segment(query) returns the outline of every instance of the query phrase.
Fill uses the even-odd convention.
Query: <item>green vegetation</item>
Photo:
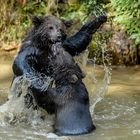
[[[0,24],[0,32],[1,30],[0,37],[0,41],[5,43],[7,42],[9,43],[15,41],[19,43],[23,37],[23,36],[28,28],[31,24],[31,15],[37,14],[38,15],[43,15],[45,14],[45,10],[47,5],[48,4],[44,1],[39,2],[32,0],[24,5],[17,0],[6,0],[4,1],[0,1],[0,17],[1,21]]]
[[[108,12],[108,23],[105,23],[111,28],[108,29],[104,28],[94,35],[94,40],[89,47],[90,52],[88,57],[92,58],[96,55],[101,56],[102,50],[101,46],[108,48],[110,42],[115,40],[112,39],[114,33],[124,30],[127,34],[126,35],[129,41],[129,53],[127,54],[130,59],[127,61],[131,61],[131,64],[136,64],[140,58],[138,58],[140,53],[138,49],[140,42],[140,0],[3,0],[5,1],[0,0],[0,20],[1,18],[0,27],[0,48],[5,48],[8,46],[19,46],[25,35],[31,25],[31,19],[32,15],[36,15],[41,16],[47,14],[53,14],[62,18],[66,19],[70,19],[76,21],[72,29],[70,29],[71,33],[75,32],[79,29],[79,25],[81,25],[87,21],[92,19],[94,17],[105,13],[102,11]],[[122,56],[123,53],[119,54],[113,50],[116,53],[115,56],[123,61]],[[114,62],[115,64],[119,62]]]
[[[140,1],[138,0],[111,0],[111,4],[117,15],[116,14],[115,21],[116,21],[121,24],[125,25],[126,29],[129,34],[131,39],[135,39],[135,43],[138,44],[140,44]]]

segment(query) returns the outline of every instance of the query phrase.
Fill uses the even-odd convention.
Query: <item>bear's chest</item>
[[[50,62],[48,61],[50,61],[48,57],[48,54],[44,53],[43,53],[39,55],[37,59],[38,59],[38,65],[37,63],[38,69],[41,73],[47,74],[45,75],[50,75],[52,70],[50,64]]]
[[[67,65],[73,65],[74,63],[74,61],[71,55],[67,52],[66,52],[62,46],[52,46],[51,50],[52,48],[52,53],[50,53],[49,58],[49,63],[50,61],[52,65],[56,67],[57,66],[62,66],[66,64]]]

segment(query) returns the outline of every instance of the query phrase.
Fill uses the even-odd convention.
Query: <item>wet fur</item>
[[[44,77],[46,76],[50,76],[53,74],[52,71],[53,69],[48,64],[50,60],[49,59],[48,54],[50,53],[48,49],[50,47],[57,42],[61,42],[63,47],[70,56],[74,56],[77,55],[86,49],[89,43],[91,42],[92,36],[103,23],[107,20],[106,16],[101,16],[90,22],[84,25],[83,26],[76,34],[68,38],[67,39],[66,32],[66,27],[64,23],[59,19],[53,16],[48,16],[44,17],[35,17],[32,19],[33,23],[33,27],[29,32],[27,36],[22,43],[22,46],[17,56],[14,61],[13,66],[14,78],[15,78],[24,74],[28,74],[30,79],[35,79],[33,80],[32,80],[30,88],[33,93],[38,105],[48,111],[48,113],[54,113],[55,109],[55,106],[51,99],[52,98],[46,97],[47,88],[48,87],[44,88],[46,82]],[[40,78],[39,74],[43,76]],[[53,30],[49,30],[52,28],[53,25]],[[50,86],[52,85],[50,82]]]
[[[50,59],[49,64],[51,68],[52,66],[53,72],[52,78],[55,80],[56,88],[50,88],[47,90],[47,94],[50,99],[55,103],[56,110],[55,111],[55,121],[54,130],[56,134],[61,135],[74,135],[85,134],[90,132],[96,128],[93,124],[91,116],[89,110],[89,99],[87,90],[83,82],[82,81],[83,76],[82,72],[80,68],[75,62],[71,55],[64,50],[61,43],[57,43],[53,45],[52,45],[49,52],[49,55],[48,55]]]

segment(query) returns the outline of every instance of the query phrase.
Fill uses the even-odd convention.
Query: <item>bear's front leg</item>
[[[77,55],[85,50],[91,41],[92,40],[92,36],[103,23],[107,21],[107,16],[103,15],[101,16],[100,16],[89,22],[82,26],[82,27],[79,32],[78,31],[75,35],[68,38],[64,41],[63,46],[65,49],[67,51],[73,56]]]

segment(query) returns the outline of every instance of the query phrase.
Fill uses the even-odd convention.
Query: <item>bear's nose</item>
[[[58,35],[57,38],[58,41],[61,41],[62,38],[61,35]]]

